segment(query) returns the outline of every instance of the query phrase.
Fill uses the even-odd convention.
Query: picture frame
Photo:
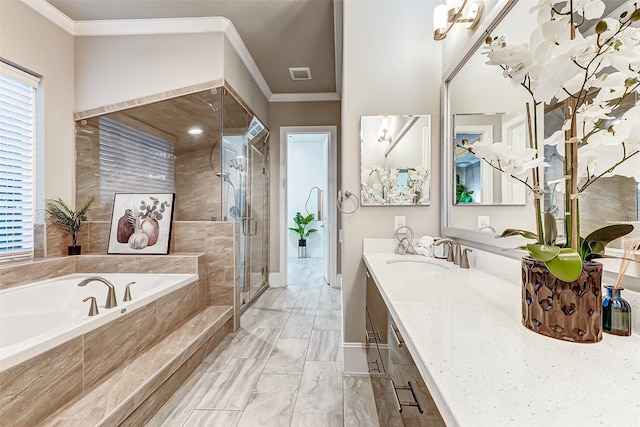
[[[107,254],[129,254],[133,255],[156,254],[168,254],[170,249],[170,240],[174,209],[175,193],[115,193],[114,199]]]

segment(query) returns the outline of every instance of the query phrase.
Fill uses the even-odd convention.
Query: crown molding
[[[269,99],[270,102],[319,102],[336,101],[340,101],[341,99],[339,94],[335,92],[324,92],[322,93],[283,93],[273,94]]]
[[[224,17],[204,17],[182,18],[105,20],[87,21],[73,21],[57,9],[44,0],[21,0],[30,7],[73,36],[104,36],[127,35],[178,34],[213,32],[223,32],[265,97],[269,102],[304,102],[339,101],[341,96],[337,93],[286,93],[274,94],[271,90],[232,22]]]
[[[132,35],[173,34],[198,33],[227,31],[229,27],[234,25],[229,20],[223,17],[199,17],[197,18],[177,18],[143,19],[102,20],[94,21],[75,21],[73,34],[76,36],[99,36]]]
[[[40,14],[64,30],[73,35],[74,33],[74,21],[69,18],[64,14],[44,0],[21,0],[26,4]]]

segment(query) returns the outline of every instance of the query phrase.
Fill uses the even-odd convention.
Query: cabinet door
[[[370,273],[366,270],[366,296],[365,327],[367,358],[370,373],[387,374],[386,366],[388,362],[388,328],[387,324],[388,316],[386,306]]]
[[[427,387],[410,354],[398,329],[390,317],[389,322],[389,350],[388,371],[397,393],[398,399],[402,402],[411,402],[415,399],[412,393],[408,388],[410,384],[416,399],[420,406],[422,414],[417,406],[403,405],[403,409],[400,414],[405,425],[428,426],[446,426],[429,392]]]

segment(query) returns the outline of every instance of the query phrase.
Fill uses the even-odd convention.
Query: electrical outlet
[[[490,217],[488,216],[478,216],[478,229],[482,229],[481,228],[486,226],[490,226]]]
[[[406,220],[405,216],[395,216],[394,219],[394,230],[396,230],[401,227],[404,227],[406,224]]]

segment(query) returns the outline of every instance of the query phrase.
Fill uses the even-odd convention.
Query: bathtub
[[[91,331],[180,288],[198,280],[198,274],[82,274],[76,273],[26,285],[13,287],[0,291],[0,371],[5,370],[57,346],[71,339]],[[82,287],[76,286],[81,280],[97,275],[115,286],[118,305],[110,310],[104,307],[108,289],[104,283],[93,281]],[[91,301],[83,302],[83,298],[93,296],[97,299],[99,314],[94,316],[88,316]],[[132,301],[123,302],[125,287],[129,282],[136,282],[130,287]]]

